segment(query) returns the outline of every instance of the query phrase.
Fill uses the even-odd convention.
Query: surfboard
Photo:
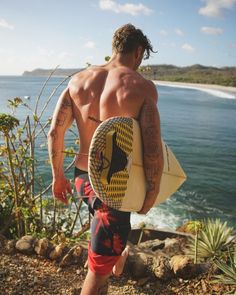
[[[143,157],[141,131],[139,124],[135,119],[124,117],[114,117],[106,120],[100,124],[93,135],[89,150],[88,171],[90,182],[95,193],[106,205],[120,211],[133,212],[138,212],[142,207],[145,197],[147,187],[146,182],[143,164]],[[176,192],[186,179],[186,175],[173,153],[162,138],[162,143],[164,158],[164,166],[163,173],[161,178],[160,191],[156,199],[154,206],[163,202],[175,192]]]

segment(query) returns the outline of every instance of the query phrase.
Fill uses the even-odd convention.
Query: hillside
[[[145,77],[149,79],[156,80],[168,81],[179,82],[194,83],[209,84],[214,84],[228,86],[232,86],[236,87],[236,67],[224,67],[220,68],[214,67],[209,67],[201,65],[196,64],[191,66],[183,67],[179,67],[172,65],[155,65],[141,66],[139,70],[141,74]],[[36,69],[32,71],[25,71],[22,76],[49,76],[53,69]],[[54,76],[69,76],[77,72],[83,69],[70,68],[72,69],[65,69],[59,68],[55,71]]]
[[[226,67],[220,68],[212,67],[208,67],[196,64],[191,66],[183,67],[179,67],[171,65],[152,65],[140,68],[141,72],[146,78],[154,80],[159,80],[177,82],[195,83],[208,84],[214,84],[228,86],[236,86],[236,67]]]
[[[45,69],[37,68],[39,69],[35,69],[32,71],[26,71],[21,75],[26,76],[39,76],[37,77],[44,76],[48,76],[55,70],[51,69]],[[81,71],[81,69],[75,68],[71,68],[65,69],[61,68],[57,68],[54,73],[53,76],[69,76],[79,71]]]

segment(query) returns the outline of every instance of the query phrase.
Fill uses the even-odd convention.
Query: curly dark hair
[[[150,40],[146,37],[148,36],[144,35],[142,31],[131,24],[126,24],[116,30],[113,36],[112,45],[112,50],[116,53],[121,53],[125,54],[133,52],[137,47],[142,46],[144,50],[144,59],[148,59],[150,56],[150,52],[156,53],[155,52],[152,46]]]

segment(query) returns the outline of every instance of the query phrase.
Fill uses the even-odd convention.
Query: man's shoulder
[[[83,84],[83,81],[87,81],[90,77],[94,76],[94,72],[96,71],[96,72],[98,71],[97,67],[89,67],[77,73],[72,76],[69,82],[69,85],[79,85]]]
[[[145,78],[139,73],[137,71],[137,75],[140,77],[140,81],[142,84],[144,88],[145,86],[145,90],[152,93],[156,93],[157,91],[156,85],[153,83],[154,82]]]
[[[158,95],[157,89],[155,84],[150,80],[145,79],[145,93],[146,93],[145,97],[148,99],[154,99],[157,103]]]
[[[150,90],[156,89],[156,87],[154,83],[152,81],[145,78],[138,72],[137,71],[133,71],[133,74],[135,78],[139,78],[138,79],[143,86],[147,86],[145,87]]]

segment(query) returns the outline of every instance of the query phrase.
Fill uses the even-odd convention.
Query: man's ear
[[[144,50],[142,46],[138,46],[136,50],[136,56],[134,56],[138,59],[142,59],[144,52]]]

